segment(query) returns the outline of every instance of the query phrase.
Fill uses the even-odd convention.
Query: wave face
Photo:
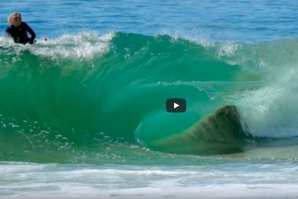
[[[14,45],[3,37],[0,42],[0,149],[1,160],[62,161],[62,153],[66,155],[79,148],[91,152],[103,150],[99,145],[111,143],[119,148],[122,143],[138,143],[142,145],[182,132],[223,104],[234,104],[239,107],[244,124],[254,137],[285,138],[297,136],[297,121],[293,117],[298,107],[294,103],[297,99],[296,73],[295,64],[298,56],[297,40],[281,41],[253,44],[220,44],[204,45],[184,39],[176,39],[166,35],[150,36],[117,32],[104,35],[93,33],[82,33],[78,35],[65,35],[59,38],[42,41],[32,46]],[[172,97],[185,98],[187,102],[187,112],[183,114],[173,114],[165,112],[165,100]],[[40,158],[39,152],[49,155]]]

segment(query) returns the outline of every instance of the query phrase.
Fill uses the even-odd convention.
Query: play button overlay
[[[166,108],[167,112],[185,112],[186,110],[186,100],[182,98],[169,98],[171,99],[167,99],[166,104]]]
[[[178,108],[180,105],[176,103],[174,103],[174,109]]]

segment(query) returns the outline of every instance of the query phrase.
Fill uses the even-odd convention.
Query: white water
[[[108,165],[99,166],[91,165],[74,165],[42,164],[3,162],[0,165],[0,192],[1,198],[113,198],[198,198],[198,194],[202,198],[221,198],[225,197],[230,198],[278,198],[298,196],[298,176],[294,175],[298,170],[298,166],[287,162],[277,164],[265,163],[248,164],[245,162],[240,163],[226,163],[215,165],[179,166],[152,166]]]

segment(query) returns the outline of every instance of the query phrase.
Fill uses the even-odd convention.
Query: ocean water
[[[135,0],[119,1],[95,1],[63,0],[41,1],[31,0],[27,1],[0,1],[0,28],[4,34],[0,38],[0,198],[199,198],[298,198],[298,122],[297,118],[298,82],[297,78],[298,48],[298,3],[286,0],[275,2],[265,0],[249,1],[159,1]],[[229,125],[221,123],[218,131],[213,133],[207,128],[205,136],[193,137],[190,131],[200,129],[196,125],[225,104],[237,107],[241,124],[246,136],[240,138],[234,142],[219,133]],[[14,11],[21,12],[25,21],[37,32],[36,45],[15,45],[4,33],[7,23],[7,16]],[[165,103],[167,98],[184,98],[187,102],[187,110],[183,113],[166,113]],[[228,145],[238,146],[227,151]]]

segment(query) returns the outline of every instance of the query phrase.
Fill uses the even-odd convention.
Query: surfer
[[[27,23],[22,21],[22,18],[20,13],[12,13],[8,18],[8,25],[9,25],[6,29],[6,31],[7,35],[13,38],[15,43],[28,44],[26,43],[32,44],[36,41],[34,40],[36,36],[35,32],[32,29]],[[28,32],[31,36],[32,37],[28,37]]]

